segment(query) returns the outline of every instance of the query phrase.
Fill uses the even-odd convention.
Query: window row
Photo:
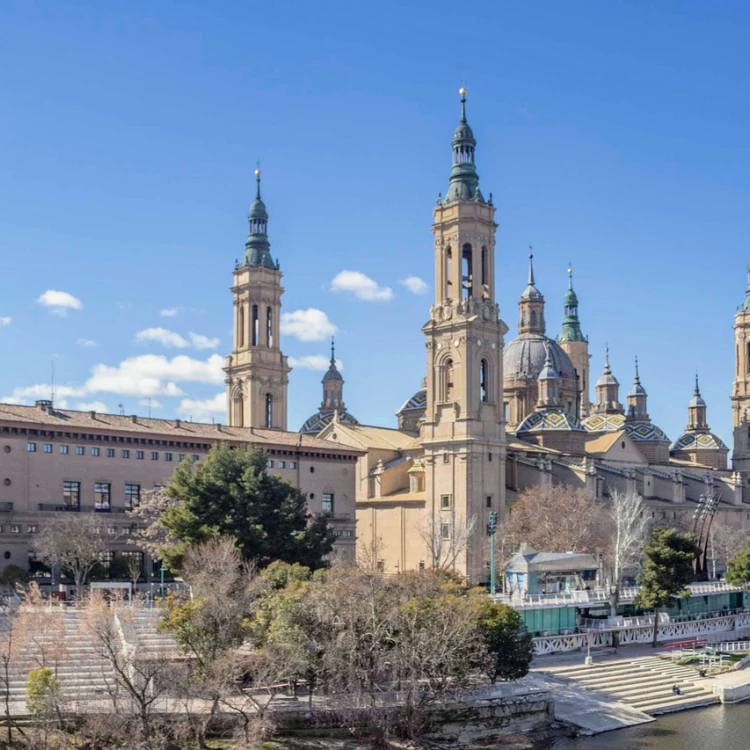
[[[261,334],[260,313],[258,305],[251,306],[251,316],[249,332],[250,334],[250,345],[255,347],[260,345]],[[274,346],[273,339],[273,310],[269,305],[265,312],[265,345],[269,348]],[[238,330],[239,336],[239,348],[245,347],[245,305],[240,305],[239,312]]]
[[[70,509],[81,509],[81,482],[65,480],[63,484],[63,506]],[[94,510],[109,510],[112,498],[112,484],[105,482],[94,482]],[[138,505],[141,499],[141,485],[133,483],[125,483],[123,495],[126,509],[131,509]]]
[[[267,468],[290,469],[297,469],[297,462],[295,461],[276,460],[272,459],[268,459],[267,464]]]
[[[121,449],[120,453],[120,457],[124,459],[130,459],[133,452],[135,459],[141,460],[145,459],[146,452],[142,450]],[[116,449],[112,448],[105,449],[106,453],[102,454],[100,447],[92,447],[88,450],[90,456],[98,457],[102,455],[112,458],[116,457]],[[67,456],[70,452],[70,446],[66,444],[59,445],[59,453]],[[171,462],[175,459],[175,454],[171,452],[163,452],[163,460],[167,462]],[[42,446],[42,452],[47,453],[53,453],[53,445],[45,442]],[[86,456],[86,450],[84,446],[75,446],[75,455]],[[27,442],[27,452],[37,452],[37,442]],[[153,450],[150,454],[150,459],[154,461],[160,460],[160,452]],[[181,453],[176,454],[176,461],[182,461],[187,458],[187,454]],[[195,462],[200,459],[199,454],[191,454],[191,460]]]
[[[0,430],[3,434],[24,435],[32,437],[43,437],[86,441],[97,442],[128,444],[133,445],[159,446],[184,449],[210,450],[212,444],[187,441],[131,437],[102,434],[95,434],[39,429],[32,429],[3,426]],[[181,420],[176,420],[174,425],[179,427]]]
[[[23,526],[20,524],[11,524],[5,527],[0,525],[0,533],[20,534],[23,533]],[[30,524],[26,526],[26,534],[34,534],[38,533],[39,529],[38,524]]]

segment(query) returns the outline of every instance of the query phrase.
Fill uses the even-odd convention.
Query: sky
[[[476,161],[484,195],[492,192],[497,211],[497,290],[509,341],[517,332],[517,299],[525,286],[528,246],[534,246],[536,280],[547,301],[548,335],[559,334],[568,263],[572,263],[582,325],[590,341],[592,382],[602,370],[606,343],[624,402],[637,354],[652,418],[674,441],[684,428],[697,369],[712,429],[731,444],[730,392],[734,370],[733,313],[745,297],[750,191],[749,3],[743,2],[474,2],[196,2],[191,0],[54,2],[7,0],[0,5],[0,145],[0,357],[0,398],[25,403],[48,397],[53,367],[56,401],[60,407],[226,421],[222,364],[231,347],[233,264],[243,254],[256,160],[261,162],[272,252],[284,274],[282,349],[290,357],[289,429],[296,429],[318,408],[330,334],[335,333],[348,410],[363,423],[395,426],[395,411],[419,388],[426,364],[423,334],[433,293],[432,208],[449,183],[451,136],[460,116],[458,88],[468,88],[468,118],[478,141]]]

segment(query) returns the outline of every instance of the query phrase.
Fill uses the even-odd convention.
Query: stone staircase
[[[49,667],[60,681],[61,696],[65,701],[103,699],[108,698],[115,686],[115,680],[112,668],[96,651],[86,634],[81,631],[78,611],[72,609],[49,616],[59,618],[60,628],[40,629],[21,648],[17,656],[11,660],[8,687],[8,694],[12,702],[25,703],[27,675],[30,671],[42,667]],[[40,612],[40,617],[48,616]]]
[[[120,618],[125,639],[130,645],[134,646],[134,655],[136,659],[170,659],[179,658],[181,654],[177,645],[171,636],[158,632],[159,610],[138,610],[129,617],[126,610]]]
[[[653,715],[719,703],[719,698],[708,690],[693,683],[698,677],[697,671],[689,667],[677,665],[654,656],[627,660],[605,661],[598,664],[560,667],[545,669],[548,673],[577,683],[587,689],[605,693],[620,702],[645,713]],[[680,696],[673,693],[673,685],[679,686]]]

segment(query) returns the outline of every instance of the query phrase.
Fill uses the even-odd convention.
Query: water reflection
[[[586,738],[554,740],[549,746],[555,750],[598,750],[602,748],[609,750],[706,750],[716,748],[720,750],[744,750],[750,747],[750,702],[731,706],[719,706],[666,715],[649,724]]]

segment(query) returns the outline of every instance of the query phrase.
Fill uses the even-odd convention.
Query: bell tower
[[[287,392],[289,368],[286,357],[281,353],[279,340],[281,297],[284,291],[281,285],[282,274],[278,262],[273,261],[267,234],[268,214],[261,196],[261,172],[258,168],[255,173],[257,182],[256,197],[249,210],[249,231],[244,258],[234,268],[234,283],[231,289],[234,297],[234,345],[225,367],[227,391],[227,421],[230,426],[287,430]]]
[[[461,119],[452,139],[453,163],[448,191],[434,209],[435,297],[428,322],[423,326],[427,352],[426,411],[422,433],[425,456],[426,515],[447,550],[460,538],[468,535],[468,542],[455,558],[455,571],[474,582],[487,580],[488,554],[485,549],[485,529],[492,511],[504,516],[505,492],[505,433],[503,419],[503,337],[508,328],[500,318],[495,293],[495,207],[481,193],[474,160],[476,141],[466,118],[466,91],[461,89]]]
[[[733,446],[732,463],[735,471],[750,473],[750,263],[748,269],[748,285],[745,300],[736,312],[734,320],[735,344],[735,374],[731,399],[732,403],[733,423]]]

